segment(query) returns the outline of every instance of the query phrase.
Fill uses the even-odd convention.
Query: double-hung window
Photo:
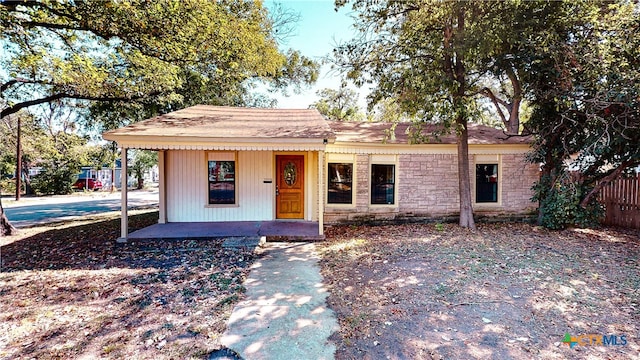
[[[498,164],[476,164],[476,203],[498,203]]]
[[[395,204],[395,165],[389,164],[371,164],[371,204],[385,204],[390,205]]]
[[[236,167],[235,154],[231,153],[210,153],[208,161],[208,204],[213,205],[221,205],[236,204]]]
[[[328,163],[328,186],[327,203],[332,204],[352,204],[353,188],[353,163]]]

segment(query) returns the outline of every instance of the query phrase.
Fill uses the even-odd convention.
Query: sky
[[[300,19],[291,37],[287,39],[287,43],[281,44],[281,50],[285,51],[290,48],[300,51],[302,55],[309,57],[320,62],[322,58],[330,55],[336,45],[351,40],[356,33],[352,25],[353,21],[350,16],[351,10],[349,5],[341,8],[336,12],[333,0],[268,0],[263,4],[270,9],[277,3],[288,9],[292,10],[300,15]],[[301,94],[294,94],[289,90],[289,96],[277,95],[278,108],[308,108],[310,104],[317,100],[316,91],[326,88],[338,89],[341,81],[340,74],[335,71],[331,71],[331,67],[328,63],[322,66],[319,78],[316,84],[309,89],[303,88]],[[360,96],[360,105],[363,110],[366,106],[366,90],[353,87]]]

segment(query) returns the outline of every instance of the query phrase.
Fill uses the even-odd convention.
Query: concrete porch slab
[[[128,239],[193,239],[204,238],[208,239],[235,238],[259,238],[264,237],[266,241],[321,241],[325,237],[318,235],[318,222],[300,221],[235,221],[233,222],[204,222],[174,223],[156,224],[133,232],[128,235]]]

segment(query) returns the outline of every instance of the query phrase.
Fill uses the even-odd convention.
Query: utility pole
[[[16,164],[16,201],[20,201],[21,189],[21,181],[22,169],[21,146],[21,116],[17,116],[17,147],[16,151],[17,155],[16,154],[17,159]]]

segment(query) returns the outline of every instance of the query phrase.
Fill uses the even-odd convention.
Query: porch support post
[[[117,241],[124,244],[127,240],[128,234],[128,206],[127,196],[128,190],[128,176],[127,171],[128,167],[127,156],[127,148],[123,146],[121,149],[121,237]]]
[[[324,170],[324,151],[319,151],[318,154],[318,220],[319,228],[318,230],[321,237],[324,233],[324,177],[325,179]]]
[[[167,222],[166,195],[166,176],[165,172],[166,156],[166,150],[158,150],[158,160],[159,182],[159,218],[158,223],[163,224]]]

